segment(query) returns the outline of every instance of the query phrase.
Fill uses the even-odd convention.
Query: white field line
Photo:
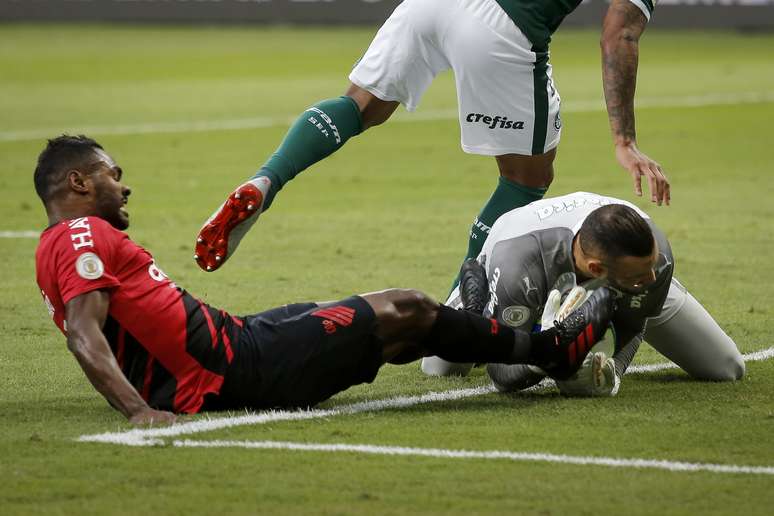
[[[76,441],[118,444],[132,446],[143,446],[166,445],[165,438],[194,434],[239,426],[264,424],[272,422],[305,420],[325,418],[343,415],[403,408],[428,403],[456,400],[491,393],[496,391],[493,385],[474,388],[457,389],[440,392],[432,392],[415,396],[405,396],[362,402],[325,409],[315,409],[291,411],[270,411],[240,416],[209,418],[165,427],[145,429],[138,428],[120,432],[111,432],[80,436]],[[638,373],[655,371],[677,367],[674,363],[669,362],[658,364],[630,367],[627,373]],[[761,361],[774,357],[774,346],[760,351],[743,355],[744,361]],[[554,385],[552,380],[547,379],[529,390],[541,390]]]
[[[674,472],[706,472],[736,474],[753,474],[774,475],[774,467],[681,462],[664,460],[562,455],[546,453],[538,453],[503,451],[478,451],[426,448],[421,448],[335,443],[331,444],[270,441],[174,440],[171,444],[176,447],[269,449],[324,452],[338,452],[398,456],[415,456],[460,459],[486,459],[539,462],[580,465],[606,466],[611,467],[666,470]]]
[[[166,427],[147,429],[135,429],[123,432],[81,436],[77,441],[84,442],[98,442],[141,446],[165,444],[162,438],[197,433],[238,426],[262,424],[272,422],[326,418],[341,415],[408,407],[426,403],[461,399],[493,392],[495,391],[493,385],[482,387],[452,390],[441,392],[431,392],[416,396],[404,396],[380,400],[368,401],[326,409],[315,409],[292,411],[270,411],[242,416],[205,419]]]
[[[21,230],[19,231],[0,231],[0,238],[19,239],[33,238],[36,239],[40,237],[40,232],[31,230]]]
[[[655,372],[663,370],[680,368],[672,362],[663,363],[639,365],[632,366],[627,369],[626,374],[633,373],[643,373]],[[770,359],[774,357],[774,346],[766,349],[761,350],[742,355],[745,362],[762,361]]]
[[[46,139],[62,133],[98,135],[132,135],[174,133],[187,133],[286,127],[294,121],[297,115],[279,115],[275,116],[233,119],[143,123],[102,126],[88,126],[55,127],[21,130],[0,131],[0,141],[8,142]],[[695,96],[661,97],[641,98],[636,101],[636,108],[701,107],[716,105],[731,105],[774,102],[774,91],[761,92],[714,94]],[[456,109],[422,111],[410,114],[400,113],[393,118],[394,122],[404,122],[450,120],[457,120],[458,114]],[[561,110],[565,113],[596,112],[605,110],[604,104],[601,100],[569,101],[563,102]]]

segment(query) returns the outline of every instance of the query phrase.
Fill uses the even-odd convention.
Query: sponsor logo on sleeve
[[[530,277],[525,275],[522,279],[525,285],[525,297],[529,296],[530,292],[534,292],[537,294],[538,290],[537,287],[533,286],[531,283]]]
[[[104,266],[99,257],[95,253],[87,252],[80,255],[76,261],[75,266],[78,275],[87,280],[94,280],[100,278],[104,273]]]
[[[535,212],[539,220],[543,221],[556,214],[567,213],[571,212],[589,205],[599,207],[610,204],[611,200],[592,197],[587,197],[583,197],[569,198],[569,199],[541,207]]]
[[[500,276],[501,273],[499,267],[496,267],[493,272],[492,276],[489,282],[489,293],[490,297],[488,302],[485,308],[483,314],[489,314],[484,316],[487,316],[493,314],[495,309],[499,303],[498,298],[496,291]]]
[[[640,295],[635,295],[631,296],[630,301],[630,308],[635,309],[639,309],[642,307],[643,301],[646,298],[647,294],[638,294]]]

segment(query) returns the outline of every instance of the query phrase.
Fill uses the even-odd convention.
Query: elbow
[[[72,354],[77,356],[80,348],[78,340],[74,335],[68,333],[67,340],[67,348]]]
[[[80,361],[87,355],[85,346],[86,342],[84,338],[76,332],[69,331],[67,339],[67,347],[70,352]]]

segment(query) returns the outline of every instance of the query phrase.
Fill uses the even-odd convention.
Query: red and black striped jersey
[[[185,413],[194,413],[200,410],[206,394],[219,392],[244,321],[207,305],[176,286],[161,270],[147,251],[129,239],[127,235],[98,217],[84,217],[61,222],[43,231],[36,253],[37,282],[49,311],[57,327],[66,335],[65,304],[75,297],[98,289],[109,292],[109,312],[103,331],[123,373],[149,405],[159,409]]]

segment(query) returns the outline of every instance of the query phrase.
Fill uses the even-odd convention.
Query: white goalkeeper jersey
[[[616,347],[620,352],[626,346],[627,365],[639,345],[647,318],[660,314],[668,292],[673,272],[673,259],[670,246],[664,234],[654,226],[647,215],[632,204],[622,200],[586,192],[577,192],[568,195],[537,201],[502,215],[492,227],[478,259],[485,267],[489,281],[490,293],[484,316],[497,318],[501,323],[527,331],[538,330],[543,308],[551,290],[556,289],[565,294],[577,283],[572,255],[572,240],[587,216],[598,207],[608,204],[624,204],[637,211],[649,223],[659,247],[659,256],[656,267],[656,281],[641,293],[633,294],[610,288],[617,300],[617,310],[613,322],[616,332]],[[461,306],[457,288],[446,303],[451,306]]]
[[[609,204],[623,204],[633,209],[646,220],[650,220],[649,216],[633,204],[619,199],[586,192],[576,192],[562,196],[543,199],[532,203],[526,206],[512,210],[499,217],[492,227],[481,251],[481,255],[491,255],[491,250],[498,242],[523,235],[535,231],[556,228],[568,228],[575,234],[589,214],[597,208]]]

